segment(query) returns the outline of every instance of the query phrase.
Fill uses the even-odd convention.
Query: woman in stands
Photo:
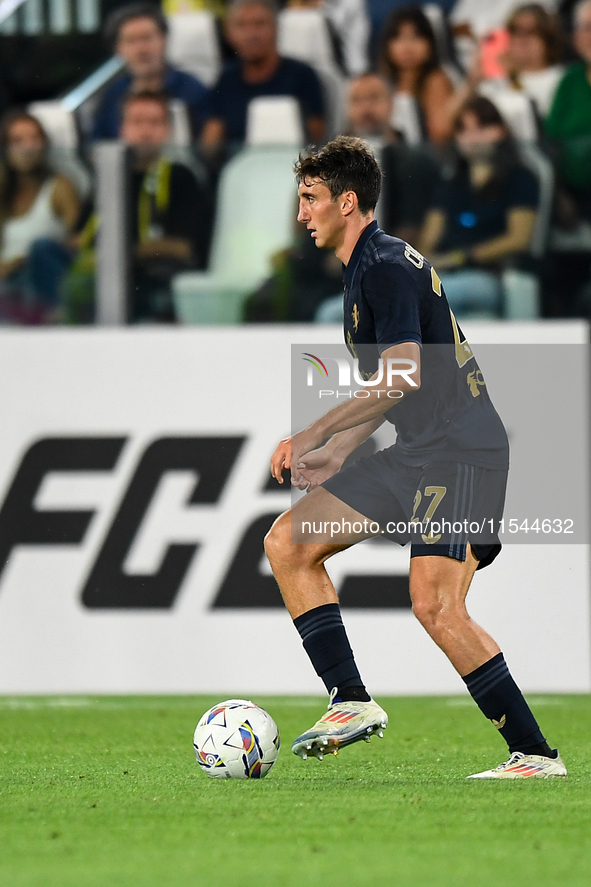
[[[426,217],[419,239],[419,249],[432,262],[440,276],[452,310],[459,313],[475,312],[493,316],[500,313],[502,306],[501,272],[507,267],[521,267],[526,259],[534,227],[539,196],[538,184],[531,172],[520,163],[515,145],[497,108],[486,97],[474,96],[462,106],[455,123],[455,142],[457,153],[455,172],[441,183]]]
[[[564,72],[564,66],[560,64],[563,54],[563,39],[559,19],[538,3],[518,7],[512,14],[507,23],[509,42],[506,56],[504,62],[507,72],[508,83],[515,89],[523,91],[534,103],[538,114],[543,118],[547,116],[558,84]]]
[[[51,320],[56,308],[61,280],[72,258],[66,244],[78,218],[79,202],[74,186],[67,178],[52,171],[47,158],[49,142],[43,127],[34,117],[24,112],[11,112],[0,122],[0,321],[34,323],[42,323]]]
[[[408,6],[396,9],[385,23],[382,33],[379,66],[381,74],[393,83],[395,93],[394,110],[392,124],[395,129],[402,132],[409,143],[415,143],[426,138],[434,142],[443,142],[451,136],[449,118],[446,109],[454,90],[451,80],[439,64],[435,38],[430,22],[419,6]]]
[[[519,92],[529,100],[534,115],[533,128],[541,132],[541,123],[548,115],[557,88],[565,69],[561,62],[563,56],[564,40],[559,19],[538,3],[522,5],[515,9],[506,23],[507,49],[497,60],[499,64],[506,72],[504,76],[485,77],[483,59],[486,47],[482,44],[474,59],[465,83],[454,95],[448,106],[450,120],[455,117],[459,109],[470,96],[478,93],[489,98],[504,112],[507,100]]]

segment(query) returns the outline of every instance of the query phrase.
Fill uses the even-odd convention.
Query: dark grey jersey
[[[347,346],[353,357],[358,359],[361,374],[367,379],[378,370],[380,355],[391,346],[405,342],[415,342],[421,346],[421,388],[407,396],[386,413],[387,420],[396,426],[397,433],[396,449],[399,459],[410,465],[420,465],[435,461],[457,461],[489,468],[504,469],[508,467],[508,441],[504,427],[490,399],[483,376],[472,351],[452,313],[436,271],[424,257],[404,241],[385,234],[374,220],[362,233],[344,273],[344,330]]]

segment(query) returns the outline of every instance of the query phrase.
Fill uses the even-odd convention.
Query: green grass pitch
[[[591,696],[531,696],[532,706],[551,742],[557,743],[571,772],[567,780],[510,782],[465,782],[465,775],[497,764],[506,757],[504,743],[467,698],[380,698],[391,718],[384,739],[355,745],[335,757],[303,762],[290,754],[290,741],[319,717],[325,699],[256,698],[278,722],[284,746],[271,774],[262,781],[211,780],[199,771],[192,748],[192,734],[199,715],[218,699],[207,697],[147,697],[0,697],[0,886],[18,887],[286,887],[388,884],[404,887],[586,887],[591,884]]]

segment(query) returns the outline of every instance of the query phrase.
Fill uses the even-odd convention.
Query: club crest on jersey
[[[360,317],[358,308],[356,302],[353,307],[352,313],[352,317],[354,329],[356,333],[358,330]]]
[[[482,373],[479,369],[469,373],[466,378],[472,395],[474,397],[478,397],[480,393],[479,386],[485,386],[485,381],[482,375]]]

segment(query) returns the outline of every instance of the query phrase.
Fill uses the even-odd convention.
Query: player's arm
[[[178,237],[168,236],[136,245],[136,257],[141,260],[147,260],[161,258],[169,258],[181,261],[189,261],[192,253],[192,246],[189,240]]]
[[[71,232],[75,229],[80,212],[80,202],[75,187],[67,177],[60,175],[56,179],[51,200],[54,211],[64,223],[68,231]]]
[[[201,140],[203,149],[210,151],[218,147],[223,142],[225,134],[225,129],[223,120],[218,118],[210,118],[205,124],[202,131]]]
[[[309,492],[340,471],[346,458],[378,428],[385,420],[384,415],[359,426],[337,433],[323,446],[318,449],[306,454],[296,466],[301,478],[297,486],[301,489],[305,489]]]
[[[291,463],[292,483],[297,486],[304,480],[298,467],[305,455],[321,446],[324,441],[336,434],[383,417],[384,413],[409,394],[420,389],[420,346],[415,342],[405,342],[391,347],[383,351],[384,370],[381,381],[378,385],[365,388],[369,393],[369,397],[359,398],[352,398],[340,404],[318,419],[308,427],[291,438]],[[389,369],[396,369],[402,375],[390,375]]]
[[[359,426],[337,433],[323,446],[306,455],[303,461],[297,465],[301,469],[307,486],[312,489],[339,471],[348,455],[376,431],[384,421],[384,416],[380,416]],[[279,483],[283,483],[282,470],[291,468],[291,436],[281,441],[271,458],[271,474]]]
[[[470,255],[477,261],[483,263],[494,262],[508,255],[526,251],[530,243],[536,219],[536,214],[534,210],[529,208],[512,208],[507,215],[507,231],[503,234],[471,248]]]

